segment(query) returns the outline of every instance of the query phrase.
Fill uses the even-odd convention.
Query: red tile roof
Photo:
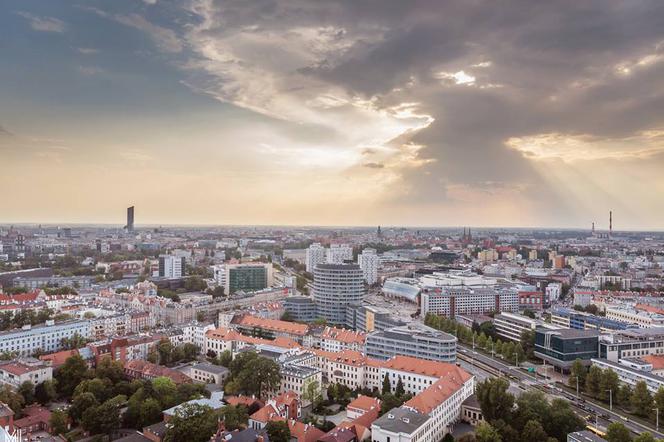
[[[470,379],[471,375],[461,369],[459,373],[443,377],[405,403],[404,405],[414,409],[422,413],[427,414],[440,405],[462,387],[464,383]]]
[[[155,364],[142,360],[133,360],[125,363],[125,371],[131,371],[139,373],[144,377],[148,378],[163,377],[167,377],[174,381],[177,384],[188,383],[192,382],[189,377],[179,371]]]
[[[334,340],[348,344],[364,344],[366,337],[364,333],[345,329],[341,329],[333,327],[326,327],[321,335],[321,338],[324,339]]]
[[[314,426],[297,421],[291,418],[288,422],[289,430],[290,428],[291,437],[297,439],[297,442],[315,442],[321,437],[322,437],[325,433]]]
[[[346,408],[348,409],[351,408],[362,410],[366,412],[367,411],[375,407],[380,407],[380,403],[381,403],[380,399],[367,396],[363,395],[359,395],[359,396],[348,404]]]
[[[243,315],[237,322],[237,324],[247,327],[255,327],[278,332],[282,332],[304,336],[308,331],[308,327],[306,324],[302,324],[291,322],[264,318],[248,315]]]

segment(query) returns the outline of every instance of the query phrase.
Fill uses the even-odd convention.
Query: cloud
[[[82,74],[86,76],[91,76],[100,74],[104,72],[105,71],[101,68],[94,66],[78,66],[78,71]]]
[[[385,167],[385,165],[381,163],[376,163],[371,162],[367,163],[364,163],[363,166],[367,168],[376,169],[381,169]]]
[[[65,32],[66,28],[66,24],[61,20],[53,17],[41,16],[37,16],[20,10],[17,14],[27,19],[32,29],[37,31],[44,32],[50,32],[61,33]]]
[[[80,47],[76,49],[80,53],[84,55],[93,55],[99,53],[99,50],[95,48],[92,48]]]
[[[136,13],[124,14],[111,14],[98,8],[90,7],[83,8],[103,17],[109,18],[126,26],[136,29],[145,33],[153,42],[161,52],[170,53],[180,53],[183,49],[183,45],[176,32],[171,29],[154,24],[149,21],[142,16]]]

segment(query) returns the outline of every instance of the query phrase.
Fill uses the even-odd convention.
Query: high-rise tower
[[[130,206],[132,207],[127,208],[127,223],[125,227],[129,233],[134,231],[134,206]]]

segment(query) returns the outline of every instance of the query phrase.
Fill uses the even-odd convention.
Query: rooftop
[[[412,434],[429,419],[428,415],[402,407],[393,409],[388,412],[374,422],[373,425],[379,427],[384,430],[397,433]]]

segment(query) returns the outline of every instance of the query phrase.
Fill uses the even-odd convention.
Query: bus
[[[592,425],[587,425],[586,428],[590,431],[599,436],[603,438],[606,436],[606,433],[598,428]]]

